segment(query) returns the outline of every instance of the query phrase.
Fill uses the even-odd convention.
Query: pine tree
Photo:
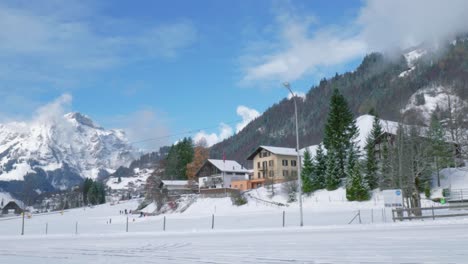
[[[359,149],[353,144],[350,149],[348,155],[346,171],[347,177],[346,192],[346,196],[349,201],[364,201],[370,199],[369,186],[361,172],[361,166],[359,162],[359,158],[358,155]]]
[[[86,178],[83,184],[82,190],[83,192],[83,203],[86,205],[88,205],[89,201],[88,199],[88,195],[89,191],[93,184],[93,180],[88,178]]]
[[[335,190],[339,187],[340,183],[340,172],[339,163],[338,159],[333,150],[332,150],[327,153],[327,166],[325,176],[326,174],[326,189],[330,191]]]
[[[438,118],[435,114],[432,114],[430,126],[428,132],[428,136],[430,140],[429,148],[428,153],[432,159],[433,169],[435,170],[437,177],[437,183],[439,188],[441,186],[440,179],[440,170],[445,167],[450,166],[451,163],[453,163],[451,150],[448,144],[446,143],[444,138],[445,134],[443,129]]]
[[[396,187],[394,182],[393,179],[394,179],[391,168],[392,164],[389,151],[390,151],[387,143],[384,143],[382,149],[382,164],[381,177],[379,181],[379,188],[382,190],[394,188]]]
[[[95,205],[99,203],[99,193],[98,186],[93,182],[87,194],[88,203]]]
[[[352,112],[351,112],[345,99],[336,88],[331,98],[330,105],[330,110],[325,128],[324,144],[328,152],[329,151],[333,150],[336,159],[337,173],[339,178],[345,177],[345,170],[346,156],[351,143],[351,139],[355,137],[358,131]]]
[[[381,140],[380,138],[383,133],[380,121],[377,116],[374,116],[373,126],[371,132],[368,137],[366,141],[366,153],[365,174],[366,180],[370,188],[374,189],[378,187],[378,178],[379,180],[378,169],[379,169],[378,162],[376,155],[376,149],[377,143]]]
[[[313,164],[314,164],[314,168],[313,172],[312,183],[314,189],[317,190],[326,188],[326,180],[327,162],[327,158],[325,154],[321,143],[318,147],[317,149]]]
[[[313,173],[314,168],[312,160],[311,155],[308,149],[306,149],[304,153],[303,162],[303,167],[301,172],[302,184],[302,189],[303,193],[309,194],[314,191],[314,190],[311,177]]]
[[[191,163],[194,157],[194,153],[193,142],[191,138],[185,138],[179,142],[171,147],[167,156],[166,161],[165,174],[166,178],[173,180],[178,179],[182,180],[187,179],[187,164]]]

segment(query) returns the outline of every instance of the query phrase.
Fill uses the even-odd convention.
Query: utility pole
[[[295,114],[296,134],[296,143],[297,161],[298,171],[297,169],[298,175],[298,180],[299,196],[300,216],[300,225],[302,228],[303,224],[303,216],[302,195],[302,189],[301,168],[301,160],[300,156],[299,139],[298,118],[297,104],[296,97],[297,97],[292,91],[288,82],[283,83],[283,84],[289,91],[291,93],[295,108]]]

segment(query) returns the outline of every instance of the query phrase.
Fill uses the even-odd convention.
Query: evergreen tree
[[[346,192],[346,196],[349,201],[364,201],[370,199],[369,186],[361,172],[361,166],[359,160],[358,154],[359,150],[353,143],[348,154],[347,164],[346,171],[347,177]]]
[[[382,162],[381,177],[379,181],[379,187],[381,190],[390,189],[396,187],[394,182],[393,179],[394,179],[391,166],[392,166],[392,162],[390,156],[390,151],[387,143],[386,142],[383,144],[382,151]]]
[[[306,149],[304,153],[303,162],[303,167],[301,172],[302,184],[302,189],[303,193],[309,194],[315,190],[313,187],[311,176],[312,176],[314,168],[312,160],[311,155],[308,149]]]
[[[317,149],[313,164],[314,164],[314,167],[312,181],[313,189],[316,190],[322,189],[326,188],[326,180],[327,162],[327,158],[324,152],[322,144],[319,144],[318,148]]]
[[[96,184],[93,182],[87,194],[88,203],[94,205],[98,204],[99,200],[99,190],[97,184]]]
[[[118,179],[118,183],[121,183],[122,181],[121,176],[119,176]]]
[[[346,156],[352,139],[357,135],[357,129],[353,115],[349,108],[345,99],[337,89],[335,89],[331,98],[330,105],[330,110],[325,128],[324,144],[328,152],[329,151],[333,150],[336,160],[337,172],[339,178],[342,178],[346,176],[345,171]]]
[[[88,193],[93,183],[93,180],[88,178],[86,178],[83,184],[82,190],[83,194],[83,203],[86,205],[88,205],[89,201],[88,200]]]
[[[185,138],[179,142],[171,147],[169,151],[168,155],[166,159],[165,173],[165,177],[172,180],[183,180],[187,179],[187,165],[193,161],[194,155],[194,151],[193,142],[191,138]]]
[[[381,126],[380,121],[377,116],[374,116],[373,126],[371,132],[368,137],[366,141],[366,148],[365,146],[366,152],[365,173],[365,177],[368,184],[371,189],[374,189],[378,187],[378,178],[379,180],[378,169],[379,169],[378,162],[376,155],[376,149],[378,142],[382,139],[380,138],[383,133],[382,127]]]
[[[330,191],[335,190],[339,187],[340,183],[340,172],[339,163],[338,159],[333,150],[332,150],[327,153],[327,157],[326,172],[325,174],[326,178],[326,189]]]
[[[432,159],[432,166],[435,171],[437,178],[437,186],[439,187],[441,186],[440,179],[440,170],[445,167],[449,166],[453,163],[452,158],[452,150],[449,145],[445,141],[445,133],[442,127],[438,118],[435,114],[432,114],[430,126],[428,132],[428,136],[430,140],[428,154]]]

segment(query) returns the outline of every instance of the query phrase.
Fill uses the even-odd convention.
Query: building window
[[[264,170],[267,166],[267,161],[263,161],[262,166],[263,164],[263,168]]]
[[[283,177],[288,177],[289,175],[289,171],[287,170],[283,170]]]
[[[297,165],[297,161],[295,160],[291,160],[291,165],[292,167],[296,167]]]
[[[258,173],[258,177],[260,180],[261,176],[260,172],[258,172]]]
[[[288,166],[288,160],[282,160],[282,165],[284,166]]]
[[[269,175],[270,177],[274,177],[274,171],[269,171]]]
[[[269,166],[272,167],[274,166],[274,160],[270,160],[269,162]]]
[[[260,162],[258,162],[257,165],[258,168],[260,168]]]
[[[264,179],[266,176],[266,171],[264,171],[262,173]]]
[[[292,172],[291,170],[291,176],[293,177],[297,177],[297,171],[293,170]]]

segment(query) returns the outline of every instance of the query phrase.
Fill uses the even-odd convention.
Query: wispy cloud
[[[441,1],[439,0],[414,0],[410,1],[400,0],[385,1],[371,0],[366,0],[361,10],[356,22],[362,29],[359,37],[368,45],[371,50],[384,51],[391,51],[395,49],[403,49],[424,43],[438,47],[441,43],[450,39],[461,33],[467,33],[468,29],[468,16],[465,14],[468,9],[468,1],[462,0]]]
[[[80,79],[80,72],[93,72],[97,70],[103,70],[144,60],[159,58],[173,58],[197,40],[197,31],[192,23],[188,20],[180,20],[158,24],[150,24],[143,26],[136,21],[126,21],[124,30],[121,23],[98,13],[97,7],[95,11],[92,2],[84,2],[78,5],[76,1],[44,1],[44,7],[34,4],[14,4],[8,2],[0,4],[0,57],[5,66],[1,66],[1,71],[0,80],[22,80],[26,79],[31,82],[51,84],[68,85]],[[74,7],[83,14],[79,15],[70,11],[70,6]]]
[[[294,81],[304,76],[315,72],[318,67],[326,67],[340,64],[361,55],[365,53],[366,49],[365,43],[342,28],[337,26],[328,26],[312,31],[312,26],[317,27],[316,21],[313,17],[306,15],[296,15],[290,8],[276,16],[276,26],[277,30],[275,38],[271,40],[280,44],[274,49],[268,48],[266,53],[256,53],[260,55],[246,55],[250,60],[250,64],[245,66],[242,83],[249,84],[259,81],[270,80],[278,82],[283,81]],[[257,57],[252,60],[252,56]]]
[[[345,25],[321,25],[318,18],[303,14],[288,3],[285,8],[276,8],[273,12],[276,17],[276,30],[272,30],[274,38],[261,42],[257,41],[253,42],[246,48],[246,53],[241,57],[244,59],[242,84],[252,85],[261,82],[272,82],[293,81],[308,76],[320,73],[320,69],[344,64],[365,54],[374,51],[388,52],[397,51],[424,43],[436,46],[460,33],[466,33],[468,29],[468,17],[465,12],[468,8],[468,2],[463,0],[446,1],[432,0],[396,1],[366,0],[363,4],[356,17]]]
[[[112,126],[123,129],[125,131],[129,141],[139,148],[146,151],[151,151],[158,150],[159,147],[171,144],[172,139],[167,136],[170,135],[169,123],[167,116],[163,113],[150,108],[143,108],[143,109],[124,115],[115,116],[111,124]]]

